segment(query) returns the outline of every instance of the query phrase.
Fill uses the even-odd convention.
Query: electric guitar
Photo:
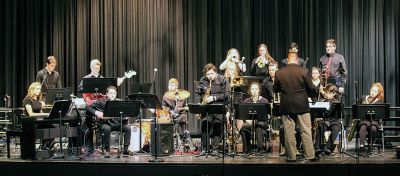
[[[101,93],[83,93],[82,95],[84,100],[88,106],[90,106],[97,100],[103,99],[106,98],[106,95]],[[134,75],[136,75],[136,71],[130,70],[126,72],[125,72],[124,76],[120,78],[118,78],[118,80],[122,79],[122,83],[126,78],[128,79],[132,77]]]

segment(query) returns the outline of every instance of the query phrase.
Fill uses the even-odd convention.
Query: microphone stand
[[[154,144],[155,148],[155,154],[154,158],[152,158],[148,161],[151,162],[163,162],[163,159],[159,158],[157,158],[158,156],[158,152],[157,148],[158,150],[157,144],[158,146],[157,141],[158,141],[157,134],[157,116],[155,116],[154,121],[154,132],[155,140],[153,141],[155,145]],[[154,69],[153,82],[153,92],[154,96],[156,94],[155,83],[155,78],[157,70],[158,69]],[[156,112],[155,115],[157,114]]]

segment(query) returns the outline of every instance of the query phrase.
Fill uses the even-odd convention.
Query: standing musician
[[[329,117],[329,114],[334,115],[332,114],[328,112],[328,117],[323,120],[319,118],[315,119],[318,125],[316,129],[315,147],[317,158],[320,154],[325,153],[326,155],[330,155],[334,150],[336,146],[335,141],[337,136],[338,136],[341,126],[339,119],[338,119],[334,117]],[[334,84],[333,84],[328,83],[325,87],[320,86],[320,93],[322,96],[322,98],[318,100],[322,102],[341,103],[338,99],[339,95],[337,88]],[[325,139],[324,135],[327,130],[331,132],[325,146],[321,146],[324,142],[323,140]]]
[[[356,126],[358,126],[360,141],[360,147],[362,151],[364,150],[365,142],[368,133],[368,131],[371,136],[372,134],[371,139],[374,140],[376,138],[377,134],[377,129],[379,128],[379,124],[376,120],[372,120],[372,126],[371,123],[368,119],[364,119]],[[379,104],[384,103],[384,89],[381,83],[374,83],[373,85],[372,83],[370,90],[370,94],[366,96],[363,96],[361,100],[362,104]],[[367,128],[370,127],[372,128]]]
[[[91,73],[83,77],[84,78],[105,78],[101,75],[100,74],[101,62],[97,59],[93,59],[90,63],[90,65]],[[100,98],[104,98],[105,96],[99,93],[100,94],[96,95],[91,93],[83,93],[83,97],[85,101],[89,107],[95,100]],[[125,81],[123,80],[127,77],[123,76],[125,77],[119,78],[117,80],[117,86],[119,86]],[[80,84],[78,87],[78,90],[80,93],[83,89],[83,82],[82,80]]]
[[[313,161],[315,160],[315,153],[312,140],[311,127],[310,111],[308,99],[308,92],[310,92],[312,97],[316,97],[317,93],[308,74],[306,69],[298,65],[298,57],[297,52],[289,49],[288,58],[288,65],[276,72],[274,84],[274,92],[281,92],[280,113],[282,114],[282,118],[285,134],[285,139],[288,161],[296,161],[296,156],[295,125],[297,123],[300,129],[303,147],[306,159]]]
[[[38,72],[36,76],[36,81],[41,83],[42,87],[42,91],[43,93],[47,93],[47,90],[50,88],[62,88],[60,76],[58,72],[54,70],[57,64],[57,61],[55,56],[49,56],[46,61],[46,67]]]
[[[182,135],[185,130],[186,130],[187,118],[187,113],[189,109],[186,105],[186,98],[188,98],[190,94],[186,91],[184,90],[178,89],[179,83],[177,79],[173,78],[171,78],[168,83],[168,91],[164,94],[162,102],[163,109],[165,109],[172,115],[173,121],[175,125],[175,129]]]
[[[336,41],[333,39],[329,39],[325,42],[326,50],[326,54],[321,57],[320,60],[320,67],[322,68],[322,72],[326,80],[327,79],[334,79],[335,83],[338,88],[339,92],[344,92],[344,84],[346,83],[347,77],[347,69],[345,60],[343,56],[337,53],[335,53],[336,47]]]
[[[242,120],[237,120],[237,126],[239,130],[242,137],[243,145],[243,150],[245,154],[248,154],[251,149],[251,142],[250,144],[251,136],[251,128],[253,121],[249,120],[244,121]],[[265,153],[266,149],[265,151],[263,146],[264,136],[264,131],[267,129],[268,125],[267,120],[269,119],[265,116],[264,119],[257,122],[255,126],[255,130],[257,138],[257,146],[259,153]],[[249,94],[252,96],[247,98],[242,102],[247,103],[260,103],[267,104],[268,100],[261,96],[260,93],[261,89],[259,83],[255,82],[253,82],[250,87],[249,92]]]
[[[298,56],[299,48],[299,47],[297,43],[293,42],[292,42],[289,47],[289,51],[290,50],[293,52],[297,53]],[[307,60],[301,59],[303,58],[298,58],[297,64],[305,68],[307,67]],[[288,58],[284,58],[281,62],[282,66],[282,68],[286,66],[288,63]]]
[[[226,58],[224,62],[222,63],[221,64],[219,68],[221,70],[225,70],[228,62],[232,62],[236,64],[240,71],[244,73],[245,71],[246,73],[246,65],[243,61],[245,60],[240,58],[240,55],[238,50],[234,48],[232,48],[228,50]]]
[[[210,64],[205,65],[203,71],[204,76],[200,79],[199,84],[199,90],[202,95],[201,104],[225,104],[229,95],[229,83],[224,76],[217,73],[217,68],[213,64],[209,63]],[[217,150],[219,146],[223,132],[224,114],[208,114],[206,115],[202,114],[201,125],[201,129],[202,133],[201,138],[201,144],[202,150],[201,155],[205,155],[209,149],[209,146],[206,146],[210,143],[206,140],[210,139],[210,133],[212,130],[212,140],[211,144],[214,155],[218,152]]]
[[[111,131],[119,131],[121,130],[120,121],[118,120],[124,120],[122,130],[124,134],[124,141],[123,154],[128,155],[128,148],[130,144],[131,129],[128,125],[128,121],[123,119],[118,118],[114,119],[107,119],[109,118],[103,116],[103,112],[105,109],[105,105],[107,101],[119,101],[116,99],[117,93],[117,88],[113,86],[109,86],[107,89],[107,93],[106,94],[107,98],[98,100],[99,101],[94,102],[91,106],[87,106],[86,109],[88,111],[95,115],[97,119],[99,124],[100,130],[103,134],[103,142],[106,152],[104,156],[106,158],[110,158],[110,135]]]
[[[260,44],[259,46],[258,44],[257,54],[257,58],[253,59],[251,67],[251,74],[255,76],[267,76],[269,71],[268,70],[268,65],[272,62],[274,62],[274,60],[271,56],[268,49],[266,44]]]

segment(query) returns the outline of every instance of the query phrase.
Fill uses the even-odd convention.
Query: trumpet
[[[263,68],[267,65],[263,62],[263,57],[259,57],[257,61],[257,64],[259,68]]]

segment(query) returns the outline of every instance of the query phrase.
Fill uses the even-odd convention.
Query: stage
[[[241,154],[234,157],[228,156],[221,158],[210,156],[206,157],[186,154],[165,156],[161,157],[164,162],[156,163],[148,162],[151,157],[149,154],[135,154],[126,157],[118,158],[116,152],[109,158],[105,158],[99,153],[89,156],[81,155],[78,157],[74,156],[63,159],[25,160],[20,159],[17,152],[13,151],[11,158],[7,159],[6,154],[2,152],[0,158],[0,168],[2,175],[103,175],[120,174],[129,175],[261,175],[294,175],[333,175],[337,176],[352,175],[371,175],[395,173],[400,169],[400,160],[396,158],[395,150],[388,149],[383,153],[376,153],[367,157],[360,157],[359,161],[347,155],[342,155],[335,153],[331,156],[325,157],[318,161],[312,162],[304,159],[300,159],[296,162],[286,162],[286,158],[278,155],[277,151],[268,156],[251,156],[245,159]]]

